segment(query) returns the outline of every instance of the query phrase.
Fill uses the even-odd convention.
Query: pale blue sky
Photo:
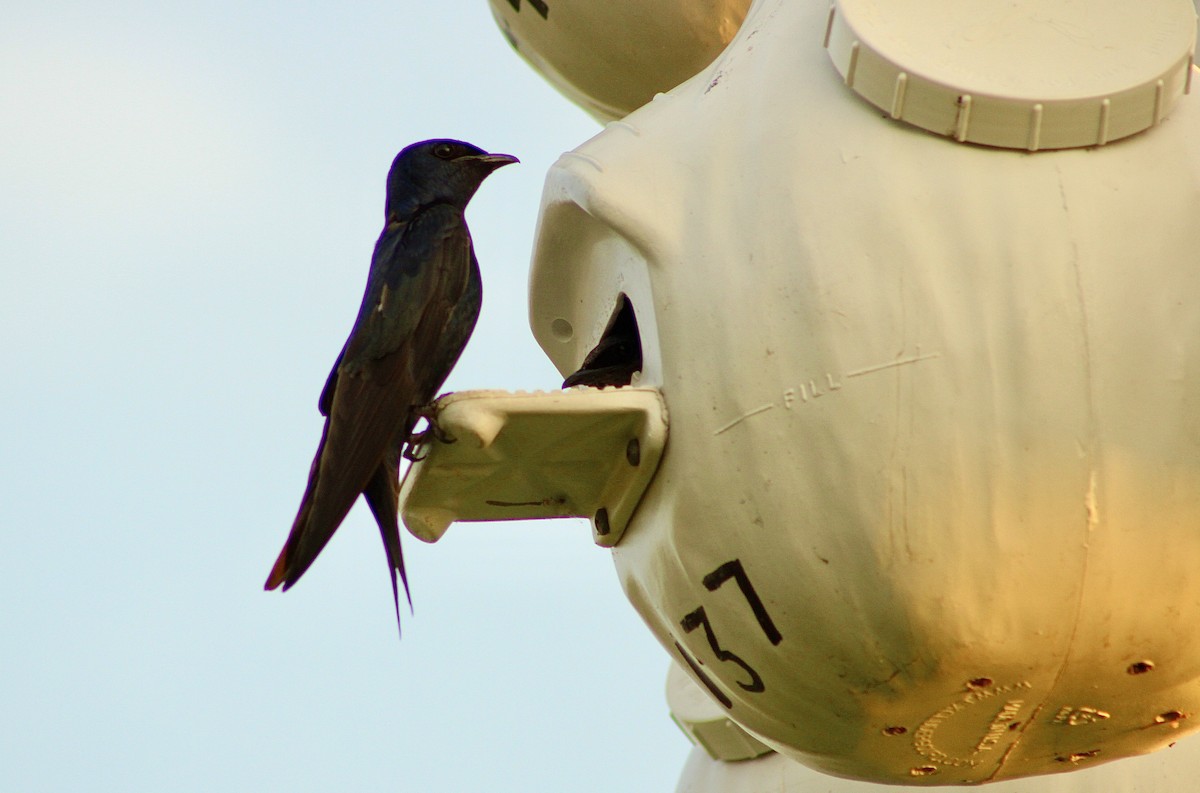
[[[558,155],[599,131],[598,125],[559,96],[510,50],[483,1],[301,4],[219,0],[205,4],[51,2],[8,7],[0,36],[0,620],[0,789],[18,791],[670,791],[690,746],[669,719],[662,691],[668,659],[624,600],[607,552],[594,546],[584,522],[459,525],[434,547],[404,537],[416,612],[397,641],[383,550],[368,512],[359,506],[303,581],[286,595],[262,592],[262,583],[289,529],[320,430],[316,398],[355,313],[382,213],[384,177],[395,151],[415,140],[449,135],[524,160],[489,179],[468,212],[485,278],[484,315],[447,388],[553,389],[560,380],[534,343],[526,323],[526,270],[544,173]]]

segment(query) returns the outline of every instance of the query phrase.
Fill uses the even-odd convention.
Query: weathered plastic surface
[[[1196,785],[1195,771],[1188,773],[1188,769],[1200,768],[1200,741],[1191,740],[1155,754],[1129,759],[1120,763],[1078,768],[1072,773],[1053,776],[995,782],[984,787],[950,786],[941,790],[961,792],[983,790],[987,793],[1177,793],[1194,790]],[[691,753],[676,788],[676,793],[843,793],[895,793],[899,788],[867,782],[829,777],[780,755],[774,754],[748,761],[730,763],[713,760],[698,746]]]
[[[1200,727],[1200,228],[1200,111],[1193,93],[1151,130],[1102,147],[1035,153],[961,144],[893,120],[848,90],[822,45],[830,6],[820,0],[757,0],[736,40],[711,67],[564,157],[548,175],[531,283],[531,325],[550,358],[566,374],[591,350],[622,293],[634,303],[644,347],[644,385],[660,387],[671,417],[671,444],[613,556],[626,593],[665,648],[735,720],[784,755],[821,771],[874,782],[926,785],[973,783],[1078,769],[1166,747]],[[1155,791],[1177,790],[1181,770],[1160,753]],[[1066,790],[1043,780],[1022,790]]]
[[[656,93],[670,90],[712,62],[737,32],[751,0],[560,0],[489,0],[493,16],[514,49],[564,95],[602,123],[619,118],[650,101]]]
[[[659,464],[667,436],[667,417],[658,391],[641,388],[577,388],[562,392],[463,391],[444,396],[437,401],[437,424],[446,442],[432,437],[417,451],[421,458],[407,469],[400,496],[403,521],[413,535],[430,543],[439,539],[454,521],[485,521],[584,516],[592,520],[594,541],[605,547],[619,542],[631,515]]]

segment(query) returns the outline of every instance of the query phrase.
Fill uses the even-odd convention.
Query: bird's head
[[[413,144],[403,149],[396,157],[388,174],[386,212],[387,219],[407,219],[421,206],[437,203],[448,203],[463,209],[486,177],[498,168],[519,161],[514,156],[503,154],[491,154],[471,144],[451,139],[434,139]]]

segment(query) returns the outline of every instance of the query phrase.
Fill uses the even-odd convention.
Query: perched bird
[[[412,144],[397,155],[388,174],[384,227],[374,249],[365,292],[356,320],[321,393],[317,406],[326,419],[300,507],[284,546],[266,582],[265,589],[290,588],[311,565],[362,493],[379,526],[389,566],[399,626],[397,573],[411,602],[401,551],[398,521],[399,461],[425,408],[433,399],[462,352],[478,318],[482,294],[480,273],[463,211],[483,180],[497,168],[519,161],[508,154],[490,154],[470,144],[454,140],[440,139]]]

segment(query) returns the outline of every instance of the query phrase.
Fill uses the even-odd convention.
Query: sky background
[[[483,1],[325,4],[219,0],[201,4],[44,2],[8,5],[0,31],[0,710],[0,789],[26,792],[110,789],[126,791],[671,791],[690,746],[668,717],[663,690],[669,660],[625,600],[608,554],[594,545],[584,521],[457,525],[435,546],[403,536],[415,607],[398,641],[382,546],[369,513],[360,503],[302,582],[284,596],[261,587],[290,527],[321,429],[316,399],[355,315],[382,214],[386,171],[397,150],[418,139],[453,136],[523,160],[488,179],[467,212],[486,282],[482,318],[447,388],[553,389],[561,379],[535,344],[527,325],[527,271],[544,173],[558,156],[599,131],[599,125],[560,96],[509,49]]]

